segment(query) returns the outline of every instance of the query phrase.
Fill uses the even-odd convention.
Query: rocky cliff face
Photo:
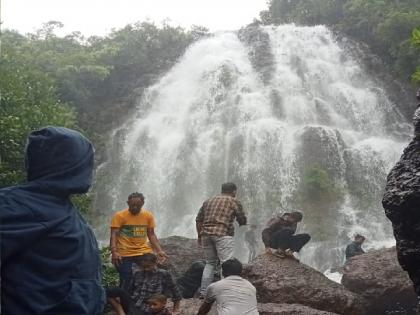
[[[398,260],[403,269],[407,271],[414,284],[417,295],[420,295],[420,107],[418,107],[415,113],[413,121],[414,125],[414,136],[398,162],[388,175],[386,188],[382,203],[387,216],[392,222],[394,233],[397,243]]]
[[[414,292],[412,283],[406,273],[403,271],[398,263],[395,248],[385,249],[370,252],[363,255],[355,256],[348,261],[342,270],[343,272],[342,284],[349,290],[358,294],[364,298],[368,304],[368,314],[411,314],[416,302],[416,296]]]

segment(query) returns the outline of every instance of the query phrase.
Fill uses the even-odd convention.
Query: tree
[[[1,96],[0,101],[0,188],[22,182],[25,178],[24,163],[24,154],[26,138],[31,131],[47,125],[58,125],[76,128],[75,112],[66,105],[60,102],[57,97],[53,80],[45,72],[32,62],[34,57],[26,50],[22,48],[27,39],[14,32],[4,32],[2,36],[2,57],[0,63],[1,76],[0,83]]]

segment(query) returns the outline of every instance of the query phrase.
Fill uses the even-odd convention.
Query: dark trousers
[[[113,287],[111,288],[107,288],[106,291],[107,299],[112,298],[117,299],[115,298],[119,298],[120,303],[126,314],[131,314],[133,307],[133,303],[130,296],[129,295],[126,291],[120,288],[117,288]]]
[[[120,288],[122,288],[128,292],[132,279],[132,266],[136,259],[137,260],[140,256],[134,256],[130,257],[122,257],[122,261],[118,267],[116,267],[117,270],[119,274],[120,286]]]
[[[293,232],[289,230],[281,230],[273,233],[270,241],[270,247],[276,249],[281,249],[283,250],[290,249],[295,252],[299,252],[304,245],[309,242],[310,238],[311,238],[309,234],[299,234],[293,235]]]

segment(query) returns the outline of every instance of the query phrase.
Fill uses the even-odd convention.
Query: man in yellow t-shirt
[[[129,195],[127,203],[129,208],[117,212],[112,218],[110,244],[112,256],[112,261],[119,273],[120,279],[120,286],[125,287],[131,282],[132,266],[133,262],[140,256],[146,253],[156,253],[161,261],[165,260],[168,257],[161,248],[158,240],[155,234],[154,229],[156,226],[154,217],[152,213],[142,208],[145,200],[143,194],[135,192]]]

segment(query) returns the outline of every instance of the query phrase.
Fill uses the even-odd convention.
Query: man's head
[[[142,206],[144,205],[144,201],[145,199],[143,194],[141,193],[135,192],[131,194],[128,197],[127,203],[129,208],[130,213],[134,215],[138,214],[141,210]]]
[[[146,253],[136,259],[136,264],[141,268],[146,271],[152,271],[156,270],[158,264],[156,255],[151,253]]]
[[[160,294],[156,294],[147,299],[147,304],[149,307],[152,313],[155,314],[160,312],[166,307],[167,301],[167,297],[164,295]]]
[[[234,183],[230,182],[222,184],[221,191],[222,194],[231,195],[229,196],[235,197],[236,195],[237,187]]]
[[[240,276],[242,272],[243,267],[241,262],[235,258],[233,258],[226,261],[222,264],[222,273],[224,277],[233,276]]]
[[[356,242],[356,243],[361,245],[365,241],[365,237],[363,235],[357,234],[354,237],[354,242]]]
[[[292,212],[286,216],[285,215],[286,220],[292,223],[296,224],[302,221],[303,215],[301,212],[295,211],[296,212]]]

